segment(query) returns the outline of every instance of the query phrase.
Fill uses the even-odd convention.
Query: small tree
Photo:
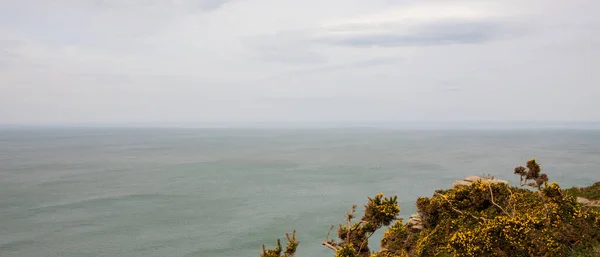
[[[541,173],[541,169],[540,165],[536,161],[536,159],[532,159],[526,163],[526,168],[522,166],[519,166],[514,169],[514,174],[520,175],[520,186],[528,185],[529,186],[538,188],[538,190],[541,190],[541,186],[548,181],[548,177],[545,173]],[[532,182],[527,183],[531,180]]]

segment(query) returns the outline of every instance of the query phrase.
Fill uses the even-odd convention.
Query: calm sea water
[[[0,257],[51,256],[156,257],[173,256],[258,256],[261,243],[271,247],[287,231],[297,229],[300,242],[298,256],[332,256],[331,252],[320,244],[331,224],[337,224],[352,204],[364,204],[367,197],[380,192],[399,195],[402,216],[407,217],[415,211],[414,202],[418,196],[430,196],[435,188],[446,188],[455,180],[469,175],[490,174],[516,182],[511,169],[533,157],[537,158],[551,178],[565,186],[586,185],[600,179],[600,131],[580,130],[476,131],[414,131],[371,129],[323,129],[319,130],[265,129],[79,129],[0,129]]]

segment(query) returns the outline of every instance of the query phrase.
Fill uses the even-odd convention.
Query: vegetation
[[[287,232],[285,235],[288,242],[286,247],[285,252],[282,253],[283,249],[282,249],[280,240],[278,238],[277,243],[277,247],[272,249],[265,249],[265,245],[262,245],[262,252],[259,257],[293,257],[300,242],[296,240],[295,232],[296,232],[294,229],[291,238]]]
[[[492,183],[488,180],[478,181],[466,186],[445,190],[437,190],[431,198],[421,197],[416,203],[422,223],[418,229],[398,217],[400,211],[396,197],[386,197],[381,193],[369,199],[365,207],[365,215],[358,221],[354,221],[355,205],[346,216],[345,224],[338,225],[337,235],[338,239],[328,239],[333,225],[325,238],[323,245],[333,250],[335,257],[397,257],[420,256],[600,256],[600,213],[597,209],[585,208],[576,202],[574,195],[597,196],[600,182],[585,190],[569,190],[563,191],[557,183],[548,183],[548,176],[542,173],[539,165],[534,159],[528,162],[526,167],[516,167],[514,172],[522,178],[519,188],[500,183]],[[289,243],[285,254],[281,255],[281,245],[274,249],[263,251],[262,257],[283,256],[293,256],[298,243],[287,235]],[[387,227],[383,237],[380,251],[371,251],[368,246],[368,240],[376,230]],[[524,187],[531,186],[533,190]]]
[[[567,189],[564,191],[571,195],[577,197],[582,197],[591,200],[600,200],[600,182],[597,182],[591,186],[583,188],[573,187],[569,189]]]

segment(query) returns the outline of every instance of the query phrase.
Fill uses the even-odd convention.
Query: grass
[[[567,256],[572,257],[596,257],[600,256],[600,245],[596,245],[592,250],[593,251],[586,250],[588,251],[580,250],[572,250],[570,254]]]
[[[563,190],[566,192],[576,197],[581,197],[586,198],[590,200],[600,200],[600,182],[596,182],[596,183],[588,187],[578,188],[577,187],[573,187],[569,189]]]

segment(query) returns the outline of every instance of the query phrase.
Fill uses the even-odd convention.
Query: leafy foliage
[[[291,238],[287,232],[285,235],[288,242],[285,251],[282,253],[283,250],[279,238],[277,241],[277,247],[275,248],[269,249],[265,249],[265,245],[262,245],[262,252],[259,257],[293,257],[300,242],[296,240],[296,234],[295,236],[296,231],[294,229]]]
[[[515,170],[524,180],[521,185],[531,179],[536,180],[534,186],[538,188],[537,192],[518,187],[511,187],[507,185],[476,182],[470,186],[447,190],[439,190],[430,198],[420,198],[417,202],[418,208],[425,213],[424,218],[427,228],[422,232],[422,236],[410,250],[417,256],[442,256],[449,254],[456,256],[564,256],[574,249],[592,253],[592,248],[600,242],[600,214],[592,210],[584,210],[575,201],[574,197],[563,192],[557,183],[547,184],[547,180],[535,160],[530,160],[526,170],[522,167]]]
[[[517,167],[514,172],[521,177],[520,187],[512,187],[506,184],[494,183],[484,180],[475,182],[470,185],[447,190],[437,190],[432,197],[419,197],[416,203],[424,228],[416,230],[404,223],[398,217],[400,210],[395,196],[389,197],[379,194],[372,198],[368,198],[364,216],[358,221],[354,221],[355,205],[346,216],[346,224],[340,224],[337,233],[339,240],[329,239],[332,226],[323,244],[334,251],[336,257],[375,257],[444,256],[549,256],[600,256],[600,212],[591,208],[584,208],[576,202],[573,194],[563,191],[557,183],[548,183],[548,176],[542,173],[539,164],[533,159],[526,164],[527,168]],[[381,242],[381,250],[372,253],[368,247],[368,240],[374,232],[388,225]],[[271,257],[280,256],[281,248],[279,242],[272,254],[263,249],[263,257]],[[577,192],[583,194],[594,194],[600,185],[599,181],[591,189]],[[534,191],[521,187],[529,184],[539,190]]]
[[[376,231],[384,226],[388,226],[394,221],[398,219],[400,209],[397,203],[397,196],[386,197],[381,193],[372,198],[368,198],[368,202],[365,206],[365,212],[360,221],[353,222],[356,206],[353,206],[350,212],[346,216],[346,224],[340,224],[337,232],[339,241],[328,239],[329,232],[323,244],[336,252],[336,257],[350,257],[369,256],[371,253],[368,246],[368,240]]]
[[[600,200],[600,182],[596,182],[596,183],[588,187],[580,188],[575,187],[568,189],[565,190],[565,192],[576,197],[581,197],[586,198],[590,200]]]
[[[545,173],[541,173],[541,169],[540,165],[536,161],[536,159],[532,159],[526,163],[526,168],[522,166],[515,167],[514,174],[520,175],[520,182],[521,186],[526,184],[533,187],[540,189],[543,184],[548,182],[548,177]],[[533,181],[528,183],[531,179]]]

